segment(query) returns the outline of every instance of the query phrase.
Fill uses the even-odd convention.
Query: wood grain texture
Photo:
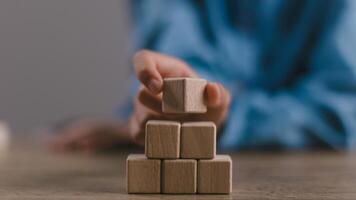
[[[162,193],[174,193],[178,194],[191,193],[196,193],[197,173],[197,161],[192,159],[178,159],[176,160],[163,160],[162,167]]]
[[[180,150],[180,131],[181,123],[173,121],[153,120],[149,120],[146,124],[145,148],[145,153],[148,158],[157,158],[166,159],[179,158]]]
[[[163,94],[163,98],[162,109],[164,113],[203,113],[207,112],[207,108],[204,99],[204,93],[207,81],[203,79],[193,78],[164,78]]]
[[[163,90],[162,105],[162,109],[164,113],[180,113],[185,112],[185,102],[184,104],[185,98],[185,79],[183,78],[166,78],[164,79]]]
[[[155,159],[147,159],[145,155],[141,154],[132,154],[128,156],[126,163],[127,176],[127,193],[160,193],[161,183],[161,160]]]
[[[90,200],[152,200],[156,199],[171,200],[184,200],[188,199],[201,200],[229,200],[233,199],[244,200],[258,200],[262,199],[277,200],[285,199],[290,200],[356,200],[356,153],[326,151],[318,152],[313,151],[299,152],[260,152],[230,152],[233,162],[233,192],[228,195],[217,195],[213,194],[207,195],[187,195],[181,194],[177,195],[157,194],[152,195],[142,194],[127,194],[125,166],[127,155],[134,151],[139,153],[142,149],[122,149],[110,154],[97,154],[90,156],[79,154],[54,154],[47,151],[38,144],[38,139],[29,133],[23,133],[19,141],[14,134],[7,159],[0,160],[0,200],[17,200],[27,199],[46,200],[50,199],[57,200],[71,199]],[[24,140],[23,136],[28,136],[29,140]]]
[[[227,194],[232,192],[232,161],[230,156],[225,155],[217,155],[214,159],[206,160],[198,160],[198,193],[207,194]]]
[[[186,122],[181,125],[181,158],[207,159],[212,158],[216,155],[216,125],[212,122]]]
[[[185,81],[185,99],[184,104],[185,102],[185,112],[188,113],[203,113],[207,112],[207,108],[204,97],[205,90],[206,84],[207,86],[207,81],[203,79],[198,79],[186,78]]]

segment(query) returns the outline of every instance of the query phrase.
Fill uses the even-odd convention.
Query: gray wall
[[[0,0],[0,119],[7,120],[15,131],[28,132],[36,128],[53,123],[64,118],[85,114],[106,115],[112,114],[117,105],[125,99],[128,89],[128,75],[130,71],[129,56],[131,45],[128,36],[129,30],[127,2],[122,0]]]

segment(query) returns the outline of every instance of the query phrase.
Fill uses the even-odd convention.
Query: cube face
[[[220,194],[227,194],[232,192],[232,161],[230,157],[226,155],[217,155],[214,159],[208,160],[198,160],[198,193],[202,193],[209,194],[207,193]]]
[[[179,158],[180,152],[180,128],[181,126],[179,122],[171,121],[152,120],[147,122],[146,126],[145,147],[145,153],[148,158],[158,158],[165,159]]]
[[[187,122],[182,124],[181,129],[181,158],[185,158],[204,159],[214,158],[216,154],[216,125],[212,122]]]
[[[207,112],[207,108],[204,97],[205,88],[207,83],[207,81],[202,79],[186,79],[185,90],[185,112],[190,113],[203,113]]]
[[[147,159],[144,155],[140,154],[131,154],[127,159],[126,163],[127,175],[127,193],[161,193],[161,161],[157,159]]]
[[[177,79],[174,78],[170,79],[164,79],[163,98],[162,110],[166,113],[180,113],[185,111],[184,99],[185,87],[185,83],[184,79]]]
[[[163,102],[162,107],[164,113],[205,113],[207,110],[206,104],[204,100],[204,93],[207,82],[206,80],[194,78],[164,78],[163,98]]]
[[[177,160],[164,160],[162,164],[162,193],[174,193],[178,194],[187,193],[196,193],[197,175],[197,160],[182,159]]]

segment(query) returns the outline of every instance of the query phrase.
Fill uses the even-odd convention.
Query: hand
[[[103,150],[109,149],[114,146],[120,144],[126,144],[132,141],[130,137],[129,138],[129,133],[127,123],[120,123],[115,121],[105,120],[84,120],[82,119],[54,132],[52,136],[46,141],[49,149],[54,152],[75,152],[73,151],[84,152],[89,154]]]
[[[191,67],[181,60],[154,52],[146,50],[142,50],[134,55],[134,64],[135,72],[142,85],[134,101],[134,110],[130,118],[129,131],[132,138],[136,143],[143,144],[144,142],[144,137],[145,123],[151,119],[159,119],[183,121],[213,121],[219,129],[226,118],[230,103],[231,97],[229,92],[222,84],[209,82],[206,87],[205,94],[208,109],[207,113],[201,114],[168,114],[162,113],[162,98],[163,78],[168,77],[190,77],[197,78],[198,76]]]

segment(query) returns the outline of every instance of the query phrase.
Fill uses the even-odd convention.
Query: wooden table
[[[16,145],[6,156],[0,159],[0,199],[91,199],[95,200],[114,199],[222,199],[343,199],[356,199],[356,156],[352,154],[331,152],[319,152],[267,153],[232,153],[233,163],[233,193],[229,195],[127,195],[125,189],[125,159],[129,152],[126,150],[116,154],[88,156],[82,155],[54,155],[32,145]]]

